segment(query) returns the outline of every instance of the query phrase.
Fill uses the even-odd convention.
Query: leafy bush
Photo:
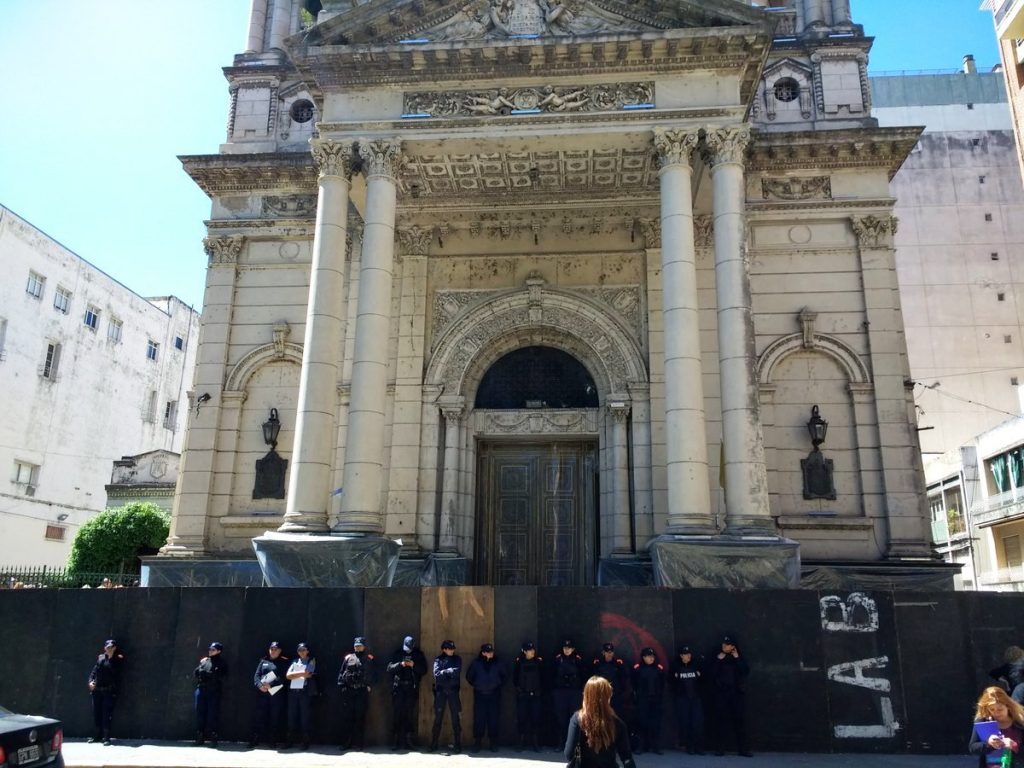
[[[139,555],[151,553],[164,544],[169,534],[169,516],[159,507],[151,503],[136,502],[121,507],[106,510],[84,524],[79,530],[73,542],[68,562],[68,573],[89,572],[136,573],[140,571]]]

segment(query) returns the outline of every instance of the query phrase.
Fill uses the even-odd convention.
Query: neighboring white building
[[[110,481],[106,488],[107,497],[106,508],[115,508],[138,502],[147,502],[159,506],[169,515],[172,510],[172,502],[180,464],[180,453],[159,449],[135,456],[124,456],[114,461]]]
[[[0,391],[4,407],[0,425],[0,469],[9,475],[0,487],[0,565],[63,566],[78,527],[105,506],[111,463],[122,456],[156,450],[180,452],[185,422],[185,393],[191,383],[196,357],[199,314],[175,297],[142,298],[0,205],[0,263],[5,277],[0,283]]]

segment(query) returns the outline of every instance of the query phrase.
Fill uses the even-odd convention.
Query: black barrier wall
[[[710,658],[723,632],[733,636],[752,669],[747,686],[748,722],[755,751],[963,753],[970,733],[974,701],[1009,644],[1024,645],[1024,594],[936,593],[674,590],[650,588],[507,588],[493,589],[493,625],[475,629],[493,637],[498,657],[510,663],[524,640],[534,640],[545,659],[554,656],[563,638],[571,635],[588,664],[603,643],[610,640],[631,665],[642,647],[653,646],[666,668],[677,647],[687,643]],[[445,607],[471,594],[455,588],[328,589],[138,588],[113,590],[0,590],[0,704],[15,711],[58,716],[71,737],[91,734],[91,710],[86,678],[105,638],[115,637],[127,659],[126,678],[114,721],[114,737],[142,739],[187,739],[193,734],[192,671],[212,640],[223,642],[230,671],[222,703],[222,739],[247,740],[251,734],[252,674],[270,639],[281,641],[289,657],[298,641],[307,641],[318,659],[323,694],[316,702],[316,742],[337,743],[339,698],[334,679],[355,634],[367,635],[382,678],[371,694],[368,743],[386,745],[391,728],[390,685],[383,667],[406,633],[421,637],[426,626],[447,632]],[[514,697],[508,684],[503,705],[503,742],[512,745],[515,734]],[[463,683],[464,740],[471,740],[472,691]],[[666,690],[663,743],[676,743],[670,698]],[[430,708],[429,684],[421,692],[421,742]],[[462,642],[459,650],[467,668],[478,650]],[[552,743],[565,736],[551,727],[546,738]],[[430,661],[439,651],[425,647]]]

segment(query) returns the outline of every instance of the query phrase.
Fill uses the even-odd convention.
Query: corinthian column
[[[383,532],[382,490],[385,413],[387,386],[386,375],[392,292],[397,191],[396,176],[402,162],[401,142],[395,138],[369,142],[361,141],[358,149],[367,181],[362,254],[353,357],[349,418],[340,522],[334,527],[336,531],[378,534]]]
[[[692,179],[692,156],[698,140],[697,131],[655,129],[654,141],[660,170],[662,265],[665,360],[665,396],[668,509],[667,532],[671,534],[705,534],[715,532],[711,514],[698,309],[697,277],[693,222]]]
[[[464,404],[461,397],[441,405],[441,411],[444,417],[444,463],[438,551],[444,553],[457,553],[456,522],[458,510],[458,495],[461,470],[460,464],[462,440],[462,429],[464,418]]]
[[[312,139],[312,154],[319,167],[319,193],[313,245],[310,284],[296,420],[294,449],[284,523],[279,530],[286,532],[312,532],[329,530],[327,522],[334,435],[337,410],[337,387],[342,327],[340,312],[343,294],[350,179],[353,168],[353,143]]]
[[[725,462],[724,471],[727,514],[727,532],[734,534],[775,532],[769,509],[766,467],[755,370],[755,345],[750,284],[746,253],[744,154],[750,139],[750,127],[746,125],[707,130],[706,140],[712,170],[715,262],[721,397]]]
[[[627,429],[630,411],[629,402],[611,402],[607,407],[609,425],[613,487],[612,520],[612,556],[626,556],[632,553],[629,489],[628,438]]]

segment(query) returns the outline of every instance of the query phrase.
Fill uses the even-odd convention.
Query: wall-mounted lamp
[[[63,522],[68,519],[69,515],[68,513],[62,513],[57,516],[57,521],[59,522]]]
[[[812,413],[811,417],[807,423],[807,428],[815,451],[819,450],[819,446],[825,442],[828,426],[828,422],[821,417],[819,411],[819,407],[815,404],[812,408]]]
[[[265,444],[270,445],[272,449],[276,449],[277,442],[281,426],[277,409],[271,407],[269,419],[262,424],[263,436]]]
[[[803,498],[808,499],[822,499],[835,500],[837,495],[834,483],[833,468],[833,461],[824,457],[818,447],[825,442],[829,422],[820,417],[818,405],[812,407],[811,417],[806,424],[813,448],[807,458],[801,460],[801,466],[803,478]]]

